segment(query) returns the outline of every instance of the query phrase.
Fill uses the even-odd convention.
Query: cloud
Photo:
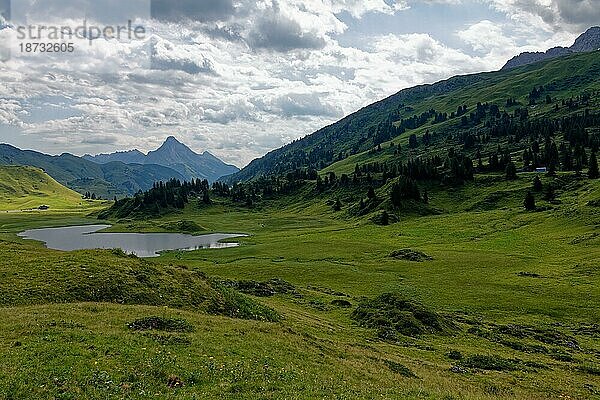
[[[164,71],[173,70],[179,70],[191,74],[217,74],[213,61],[194,49],[194,45],[176,45],[168,41],[158,38],[152,42],[151,68]]]
[[[15,100],[4,99],[0,98],[0,124],[19,126],[23,124],[19,115],[23,110],[19,101]]]
[[[343,110],[331,104],[324,103],[322,99],[324,95],[323,93],[293,93],[282,95],[271,101],[270,105],[266,107],[266,111],[278,113],[286,117],[303,116],[307,116],[330,117],[334,118],[343,116]]]
[[[130,0],[126,1],[116,0],[43,0],[43,6],[36,0],[12,0],[11,5],[11,16],[16,22],[31,24],[36,23],[57,24],[62,21],[74,20],[81,25],[85,19],[87,23],[95,23],[107,25],[115,25],[119,23],[126,23],[128,19],[134,20],[138,18],[149,19],[151,10],[150,0]]]
[[[382,0],[329,0],[331,8],[334,13],[347,12],[355,18],[361,18],[364,14],[371,13],[393,14],[396,11],[406,10],[409,7],[405,1],[396,1],[391,5]]]
[[[93,135],[95,136],[85,137],[81,140],[82,145],[83,144],[100,145],[112,145],[117,144],[118,140],[117,136],[113,135]]]
[[[541,28],[554,31],[560,31],[565,30],[574,33],[580,33],[584,30],[593,25],[597,25],[600,21],[600,6],[597,0],[488,0],[494,8],[509,15],[513,19],[522,22],[534,23]]]
[[[325,45],[325,39],[316,32],[307,31],[302,28],[299,22],[283,14],[277,2],[273,2],[273,7],[267,9],[263,13],[254,23],[254,29],[249,33],[248,41],[251,47],[259,49],[271,49],[276,51],[285,52],[292,50],[303,49],[322,49]]]
[[[236,10],[233,0],[151,0],[151,12],[152,18],[162,21],[175,22],[181,22],[185,20],[191,20],[204,22],[209,21],[226,20],[233,16]]]
[[[489,52],[493,50],[510,47],[514,47],[514,42],[507,38],[503,33],[502,26],[491,21],[487,20],[483,20],[468,27],[468,28],[457,33],[458,37],[468,44],[471,45],[474,50],[478,51]]]

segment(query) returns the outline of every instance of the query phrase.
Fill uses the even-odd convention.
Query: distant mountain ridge
[[[94,193],[98,196],[111,199],[115,196],[120,197],[132,195],[141,190],[148,190],[157,181],[166,181],[173,178],[182,180],[186,178],[178,172],[170,168],[158,165],[126,164],[122,162],[116,161],[105,164],[98,164],[67,153],[57,156],[52,156],[29,150],[22,150],[7,144],[0,144],[0,165],[30,166],[40,168],[54,179],[63,185],[82,194],[87,192]]]
[[[573,45],[569,48],[563,47],[555,47],[545,52],[526,52],[514,57],[506,63],[502,70],[507,70],[526,65],[546,60],[557,58],[575,53],[590,52],[595,51],[600,49],[600,27],[592,27],[578,37]]]
[[[239,168],[225,163],[207,151],[201,154],[196,153],[188,147],[180,142],[175,137],[169,136],[159,149],[152,151],[145,155],[138,150],[134,150],[109,154],[101,154],[96,156],[86,155],[82,158],[100,164],[104,164],[117,161],[129,164],[142,164],[146,165],[151,164],[158,165],[170,168],[176,171],[188,180],[201,178],[213,182],[224,176],[237,173]]]
[[[100,164],[104,164],[117,161],[122,162],[126,164],[143,164],[146,156],[138,150],[132,150],[128,151],[118,152],[106,154],[100,154],[93,156],[87,154],[81,157],[89,161],[95,162]]]

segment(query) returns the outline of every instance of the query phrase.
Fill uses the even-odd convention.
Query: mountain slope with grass
[[[25,166],[0,166],[0,211],[31,209],[35,209],[41,206],[48,206],[52,209],[70,209],[83,207],[87,202],[82,200],[82,196],[74,191],[63,186],[41,170],[37,168]]]
[[[301,168],[323,169],[336,162],[367,152],[381,144],[394,140],[408,141],[410,133],[422,133],[429,129],[445,136],[458,133],[468,128],[484,127],[484,123],[462,125],[462,118],[476,112],[477,103],[495,105],[512,113],[518,108],[529,108],[531,116],[541,116],[550,112],[556,104],[544,105],[544,99],[537,99],[535,106],[530,106],[530,95],[533,89],[542,86],[548,91],[543,93],[555,99],[568,99],[586,92],[600,90],[600,52],[596,51],[517,68],[511,70],[460,76],[430,85],[424,85],[403,90],[396,94],[364,108],[340,121],[268,154],[252,162],[238,173],[222,179],[229,183],[249,181],[261,176],[280,175]],[[514,103],[506,104],[508,99],[513,99]],[[557,115],[564,115],[564,108]]]

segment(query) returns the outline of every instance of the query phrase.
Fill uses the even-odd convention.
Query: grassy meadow
[[[519,181],[507,183],[500,174],[477,175],[475,181],[453,190],[430,190],[431,215],[400,215],[399,223],[379,227],[367,219],[350,215],[346,207],[334,213],[329,195],[313,196],[308,186],[281,200],[264,202],[252,209],[236,207],[218,199],[210,207],[193,201],[183,211],[156,219],[111,221],[113,231],[143,232],[172,231],[183,225],[197,227],[194,233],[221,232],[250,234],[237,248],[164,253],[160,258],[142,260],[114,251],[87,250],[67,253],[45,249],[40,243],[21,240],[14,234],[31,227],[97,223],[94,207],[84,212],[50,212],[41,219],[37,213],[0,213],[0,397],[9,399],[204,398],[473,399],[587,399],[600,397],[600,282],[599,183],[563,173],[556,179],[557,201],[547,202],[536,194],[538,212],[524,212],[523,199],[534,174],[520,174]],[[384,293],[396,293],[425,309],[450,327],[447,331],[389,337],[380,334],[387,320],[363,323],[356,318],[356,308]],[[266,297],[243,289],[242,281],[256,285],[275,279],[286,281],[287,289]],[[400,249],[422,256],[418,261],[390,256]],[[149,316],[166,323],[135,329]],[[404,315],[375,312],[405,322]],[[228,288],[236,282],[242,294]]]

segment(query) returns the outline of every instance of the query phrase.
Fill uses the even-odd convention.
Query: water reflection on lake
[[[160,252],[168,250],[178,250],[191,251],[201,249],[217,249],[235,247],[239,246],[239,243],[224,243],[220,240],[247,236],[242,234],[225,234],[219,233],[196,236],[177,233],[97,233],[102,230],[110,227],[110,225],[88,225],[86,226],[77,226],[37,229],[29,230],[18,234],[19,237],[44,242],[48,248],[66,251],[89,249],[113,249],[118,248],[129,254],[134,254],[140,257],[157,257]]]

